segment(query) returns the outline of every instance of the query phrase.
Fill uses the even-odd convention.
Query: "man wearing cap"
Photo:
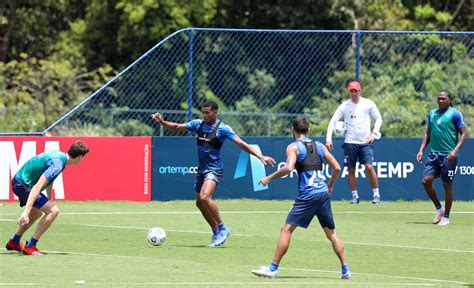
[[[332,138],[335,123],[343,117],[347,128],[344,144],[344,166],[349,168],[348,180],[352,195],[351,204],[359,204],[359,197],[357,189],[357,180],[355,174],[357,162],[364,165],[368,175],[369,182],[373,192],[372,204],[380,204],[380,196],[377,176],[372,164],[373,160],[373,141],[380,138],[380,129],[382,122],[382,117],[374,102],[371,100],[360,96],[361,86],[358,81],[350,81],[347,86],[349,92],[350,98],[342,103],[337,109],[330,121],[327,130],[326,143],[326,147],[331,151],[333,147]],[[374,128],[371,132],[371,118],[375,120]]]

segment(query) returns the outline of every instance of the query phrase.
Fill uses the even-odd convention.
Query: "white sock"
[[[372,188],[373,194],[374,199],[375,197],[380,198],[379,189],[380,188],[374,188],[373,190]]]
[[[359,198],[358,193],[358,191],[356,190],[352,191],[351,191],[353,199],[354,198]]]
[[[442,205],[440,209],[436,209],[437,214],[438,213],[442,211],[443,210],[443,206]]]

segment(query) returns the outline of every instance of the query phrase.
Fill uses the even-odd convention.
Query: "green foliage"
[[[0,80],[0,88],[2,92],[0,99],[0,107],[8,107],[6,114],[14,113],[15,117],[10,117],[11,121],[0,121],[0,131],[11,132],[26,132],[41,131],[50,125],[66,111],[66,107],[73,107],[95,90],[99,88],[104,81],[108,79],[111,70],[109,66],[105,66],[95,71],[87,72],[83,69],[74,66],[67,60],[57,62],[47,59],[38,59],[21,53],[22,61],[13,60],[6,63],[0,62],[0,70],[4,76]]]
[[[0,3],[0,115],[9,120],[0,122],[0,131],[7,132],[41,131],[110,79],[115,69],[121,70],[171,33],[188,27],[265,28],[290,29],[353,29],[357,21],[360,29],[413,30],[455,30],[468,31],[472,29],[473,5],[468,1],[430,1],[422,4],[418,1],[384,0],[380,1],[312,0],[301,2],[234,0],[162,0],[88,0],[62,1],[7,0]],[[193,73],[195,102],[210,98],[218,102],[222,116],[241,133],[247,135],[283,135],[293,114],[301,112],[308,99],[313,99],[313,104],[303,110],[311,116],[313,133],[324,134],[328,119],[335,108],[346,96],[346,91],[340,84],[353,77],[354,55],[349,46],[343,63],[332,63],[325,72],[313,77],[314,83],[308,90],[280,93],[278,83],[290,83],[295,76],[285,72],[285,67],[280,66],[272,71],[256,59],[245,58],[248,47],[228,35],[221,35],[217,41],[206,39],[201,44],[208,55],[221,56],[230,51],[237,51],[234,56],[238,63],[223,63],[223,67],[195,67]],[[363,67],[361,77],[366,95],[377,103],[387,119],[384,125],[386,135],[418,136],[423,127],[420,120],[430,107],[435,106],[434,97],[440,88],[449,88],[455,96],[454,103],[465,114],[467,123],[474,123],[472,86],[473,64],[466,43],[457,43],[434,34],[406,38],[400,37],[387,41],[380,39],[363,39],[372,48],[361,50],[362,59],[376,64]],[[120,87],[112,87],[107,92],[113,104],[96,107],[104,111],[95,111],[88,116],[102,124],[104,135],[142,135],[151,131],[143,119],[122,122],[116,118],[131,109],[142,109],[141,105],[163,95],[167,97],[167,109],[187,109],[187,103],[180,103],[186,98],[189,64],[185,55],[180,54],[172,59],[175,70],[170,72],[154,67],[153,81],[149,81],[132,94]],[[303,43],[300,48],[291,51],[293,59],[305,59],[312,47],[321,47],[321,59],[332,59],[335,52],[317,42]],[[165,51],[187,44],[189,34],[183,32],[175,42],[162,46]],[[148,79],[148,70],[144,69],[140,72],[134,71],[133,80]],[[99,133],[101,126],[86,124],[83,132]],[[431,54],[440,51],[440,58],[420,63],[421,58],[429,59]],[[265,62],[286,63],[281,55]],[[270,43],[262,54],[278,49]],[[195,55],[197,63],[207,56],[203,54]],[[412,46],[418,47],[416,51],[404,52]],[[213,82],[221,81],[218,92]],[[238,97],[232,99],[237,89],[241,89]],[[289,41],[283,35],[277,42]],[[215,80],[217,72],[222,79]],[[201,113],[193,108],[194,115]],[[325,39],[326,43],[337,40]],[[295,78],[306,76],[302,73]]]

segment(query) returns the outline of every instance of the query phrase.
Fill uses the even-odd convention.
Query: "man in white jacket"
[[[343,118],[347,128],[344,144],[344,166],[349,168],[348,180],[352,195],[351,204],[359,204],[359,197],[357,189],[357,180],[355,174],[357,162],[364,165],[368,175],[369,182],[373,192],[372,204],[380,204],[380,196],[377,175],[372,164],[373,162],[373,141],[380,138],[380,129],[382,122],[382,117],[375,103],[371,100],[360,96],[361,86],[358,81],[352,81],[346,86],[349,92],[350,98],[342,103],[337,109],[330,121],[327,130],[326,145],[330,152],[333,148],[332,137],[335,123],[340,119]],[[371,132],[371,118],[375,120],[374,128]]]

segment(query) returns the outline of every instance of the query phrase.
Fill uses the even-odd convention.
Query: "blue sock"
[[[438,210],[442,208],[442,205],[438,205],[440,206],[435,206],[437,210]]]
[[[449,218],[449,213],[447,214],[445,213],[443,217],[446,218],[450,219]]]
[[[270,271],[273,272],[277,270],[278,270],[279,265],[274,263],[275,262],[271,262],[268,268],[269,268]]]
[[[214,227],[216,228],[212,228],[213,235],[217,235],[219,232],[219,227]]]
[[[221,230],[226,230],[227,228],[227,227],[223,222],[221,223],[220,223],[218,227],[220,231]]]
[[[34,246],[36,246],[38,241],[37,239],[33,238],[33,235],[28,242],[28,243],[27,247]]]
[[[15,235],[14,233],[11,239],[13,243],[18,244],[19,244],[22,236],[15,233]]]
[[[344,274],[348,272],[349,272],[349,266],[350,265],[346,264],[341,266],[342,272],[342,274]]]

